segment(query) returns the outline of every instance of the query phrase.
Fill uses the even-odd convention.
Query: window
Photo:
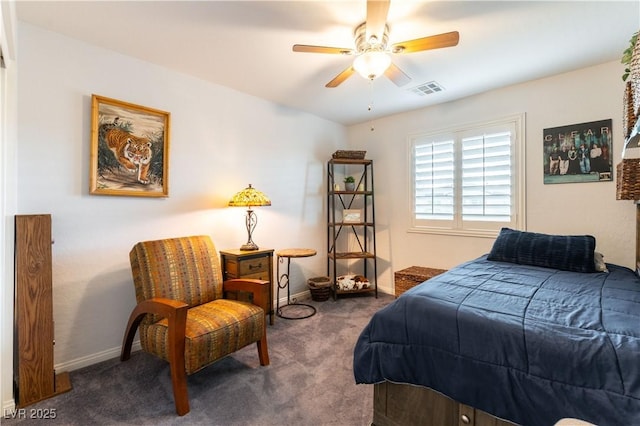
[[[504,226],[522,230],[524,222],[524,163],[523,156],[524,114],[499,120],[431,133],[414,135],[409,138],[412,163],[411,169],[412,193],[412,226],[410,231],[483,236],[494,236]]]

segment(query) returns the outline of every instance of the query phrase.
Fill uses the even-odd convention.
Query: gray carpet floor
[[[119,425],[178,425],[182,424],[223,425],[365,425],[371,424],[373,409],[373,385],[355,385],[352,371],[353,349],[359,335],[373,313],[394,300],[392,296],[381,294],[376,299],[370,294],[320,302],[304,300],[318,309],[316,315],[303,320],[288,320],[277,317],[274,325],[267,329],[271,365],[263,368],[259,364],[256,345],[251,345],[188,377],[191,412],[182,417],[176,416],[168,364],[146,353],[136,351],[126,363],[114,359],[71,372],[72,391],[27,407],[24,419],[2,419],[2,424]],[[38,411],[55,413],[55,419],[42,421],[28,417]]]

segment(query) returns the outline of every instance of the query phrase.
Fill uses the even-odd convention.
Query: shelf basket
[[[311,294],[312,300],[317,301],[324,301],[328,300],[331,294],[331,289],[332,283],[330,278],[325,276],[320,277],[316,277],[308,279],[308,284]]]
[[[339,150],[335,152],[334,152],[332,156],[335,159],[346,159],[361,160],[365,158],[366,152],[367,151],[345,150]]]

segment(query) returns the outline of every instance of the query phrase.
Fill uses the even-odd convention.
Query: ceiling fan
[[[366,21],[358,26],[354,32],[355,48],[345,48],[294,44],[293,52],[356,55],[353,64],[344,70],[324,86],[330,88],[337,87],[356,71],[365,78],[372,80],[383,74],[398,86],[404,86],[412,79],[392,62],[389,54],[402,54],[455,46],[459,43],[459,33],[455,31],[429,36],[388,45],[389,33],[389,28],[386,21],[391,0],[367,0],[367,10]]]

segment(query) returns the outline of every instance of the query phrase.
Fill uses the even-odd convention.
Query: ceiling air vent
[[[440,84],[434,81],[432,81],[420,85],[408,90],[420,96],[423,96],[443,91],[444,89]]]

